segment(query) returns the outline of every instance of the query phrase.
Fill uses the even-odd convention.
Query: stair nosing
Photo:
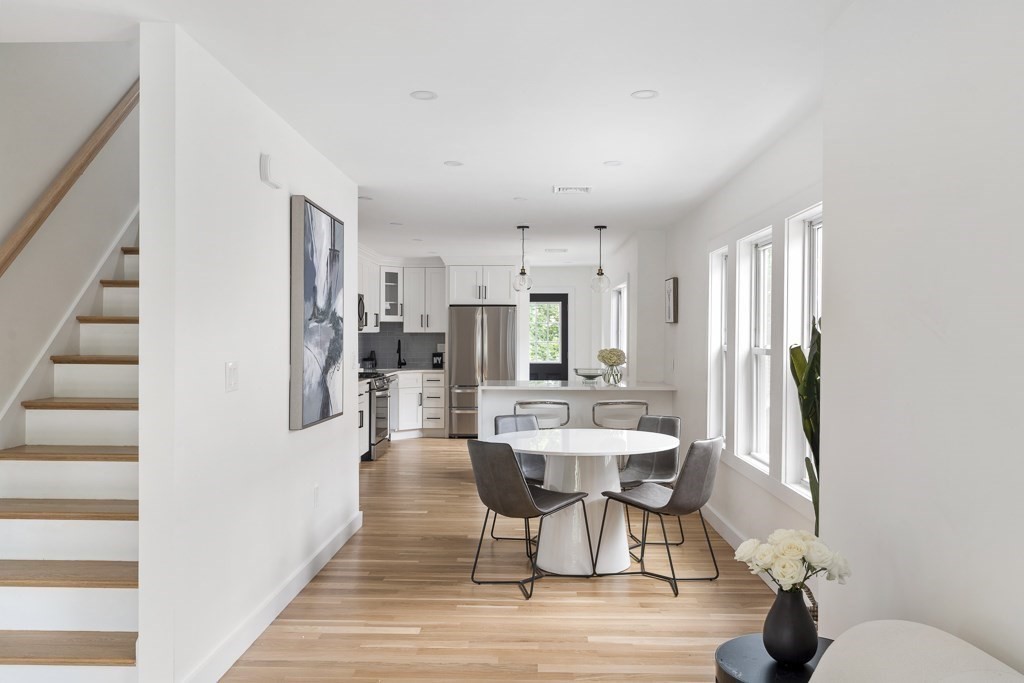
[[[135,279],[101,279],[100,283],[102,287],[119,288],[139,288],[139,280]]]
[[[0,520],[50,520],[73,521],[139,521],[138,500],[114,499],[68,499],[26,498],[1,498],[0,503]],[[134,503],[134,510],[127,512],[102,512],[81,508],[74,510],[74,504],[99,503]],[[12,504],[17,501],[40,504],[34,507],[20,507]],[[70,508],[64,511],[54,510],[62,505]],[[51,508],[47,510],[43,503],[50,504]],[[4,509],[10,504],[14,509]]]
[[[25,462],[119,462],[138,463],[138,446],[122,446],[118,447],[85,445],[22,445],[0,450],[0,462],[6,461]]]
[[[64,354],[62,355],[51,355],[50,359],[54,364],[67,365],[139,365],[139,355],[117,354],[106,355],[98,354]]]
[[[139,411],[138,397],[48,397],[43,399],[25,400],[21,404],[26,410],[73,410],[96,411]]]
[[[138,589],[138,561],[55,560],[0,560],[0,587],[54,588]],[[58,570],[59,577],[48,576],[45,569]],[[129,570],[127,577],[123,576],[123,570]]]
[[[78,323],[83,324],[139,324],[139,316],[105,316],[82,315],[77,317]]]

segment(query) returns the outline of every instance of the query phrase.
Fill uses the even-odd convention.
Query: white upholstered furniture
[[[1024,676],[978,648],[950,634],[927,625],[908,621],[884,620],[866,622],[853,627],[836,639],[823,656],[811,679],[811,683],[1023,683]]]

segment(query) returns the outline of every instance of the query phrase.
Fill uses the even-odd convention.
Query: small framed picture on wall
[[[665,280],[665,323],[678,323],[678,277],[672,277]]]

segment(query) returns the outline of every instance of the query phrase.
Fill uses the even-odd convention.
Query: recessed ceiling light
[[[403,226],[404,224],[400,222],[390,222],[389,225],[396,226]]]
[[[631,96],[636,99],[652,99],[658,97],[659,92],[655,90],[637,90],[639,91],[631,92]]]
[[[417,90],[409,93],[410,97],[414,99],[426,101],[427,100],[435,100],[438,96],[436,92],[424,90]]]
[[[423,242],[423,239],[419,238],[413,238],[412,241],[417,242]]]
[[[517,196],[512,198],[514,199],[512,200],[521,202],[523,201],[527,201],[527,198],[525,197]]]
[[[615,167],[623,165],[623,162],[618,160],[608,160],[603,162],[603,165],[611,167]]]
[[[453,160],[448,160],[443,162],[445,166],[456,167],[461,166],[464,164],[462,162]]]
[[[546,247],[545,252],[550,253],[564,253],[568,252],[568,248],[547,248]]]
[[[361,195],[357,197],[360,200],[372,201],[374,197],[369,196]]]

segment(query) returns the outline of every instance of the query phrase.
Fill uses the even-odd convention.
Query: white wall
[[[0,103],[0,160],[0,242],[4,238],[92,132],[124,94],[138,76],[138,45],[123,43],[0,43]]]
[[[357,328],[345,326],[345,415],[302,431],[289,432],[289,196],[304,193],[345,222],[345,307],[355,312],[357,276],[357,187],[179,28],[163,23],[142,25],[141,273],[146,283],[141,292],[140,438],[141,554],[140,681],[214,681],[359,525],[356,384]],[[259,152],[270,152],[283,188],[273,191],[258,178]],[[224,392],[224,362],[239,361],[240,389]]]
[[[603,267],[613,289],[623,284],[627,284],[627,355],[626,374],[632,380],[645,382],[667,382],[671,379],[666,372],[665,334],[663,287],[666,276],[666,232],[661,230],[644,230],[633,233],[620,248],[605,256]],[[600,319],[598,326],[601,333],[601,347],[610,347],[611,292],[601,295],[599,304]]]
[[[0,358],[0,448],[22,443],[23,412],[17,400],[52,393],[51,368],[44,353],[53,341],[61,342],[59,353],[77,353],[77,336],[60,331],[74,305],[138,207],[138,113],[127,118],[0,280]],[[124,43],[105,44],[0,44],[0,122],[0,237],[1,241],[137,77],[138,69],[137,45]],[[111,265],[101,275],[111,277]],[[41,360],[42,372],[34,372]]]
[[[709,253],[770,225],[775,243],[781,245],[787,218],[821,200],[821,112],[814,111],[669,231],[666,251],[668,264],[664,277],[679,277],[679,324],[664,325],[670,366],[678,390],[676,411],[683,421],[683,443],[707,436],[708,320]],[[730,412],[728,442],[709,510],[714,527],[733,544],[753,535],[763,537],[778,527],[813,529],[813,513],[810,502],[735,456],[731,451],[736,418]],[[772,406],[782,405],[782,383],[791,381],[786,366],[777,362],[773,368]],[[773,292],[782,292],[783,249],[775,252]],[[777,454],[781,447],[781,418],[772,423],[772,448]],[[773,321],[782,321],[782,295],[774,295]],[[782,324],[774,324],[773,346],[780,347]],[[662,315],[660,287],[650,293],[659,297],[658,318]]]
[[[1024,546],[1020,544],[1021,486],[1024,476],[1020,429],[1024,392],[1024,365],[1015,357],[1024,344],[1021,272],[1024,159],[1024,44],[1020,39],[1024,7],[1018,0],[953,1],[857,0],[833,26],[828,41],[825,105],[826,248],[822,421],[822,527],[837,548],[849,556],[854,574],[849,585],[832,587],[822,596],[823,631],[832,636],[865,619],[889,618],[918,620],[951,631],[1024,671],[1024,587],[1016,571],[1024,562]]]

